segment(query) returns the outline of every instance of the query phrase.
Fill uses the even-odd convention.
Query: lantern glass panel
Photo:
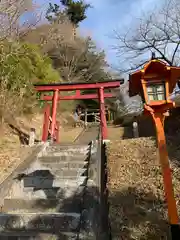
[[[151,84],[147,86],[148,101],[157,101],[166,100],[166,93],[165,84],[163,83],[159,84]]]

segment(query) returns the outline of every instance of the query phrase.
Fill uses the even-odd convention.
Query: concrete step
[[[76,158],[81,158],[82,156],[87,157],[88,157],[89,151],[85,151],[81,152],[77,151],[65,151],[53,150],[49,150],[45,152],[44,151],[43,156],[72,156],[72,157],[76,155]]]
[[[4,233],[11,231],[34,231],[34,233],[38,232],[51,233],[60,233],[61,231],[68,232],[75,231],[78,227],[80,220],[80,215],[81,214],[72,212],[73,213],[46,213],[42,212],[30,213],[18,213],[18,211],[15,213],[11,214],[5,213],[1,213],[0,216],[0,230],[1,234]]]
[[[66,180],[73,180],[80,182],[86,178],[85,174],[87,170],[87,168],[72,169],[72,170],[77,173],[75,174],[70,175],[71,171],[67,168],[63,169],[48,169],[46,168],[42,169],[37,169],[38,166],[35,165],[23,172],[16,175],[14,184],[15,183],[17,183],[25,179],[24,183],[27,184],[30,180],[34,182],[33,184],[36,184],[36,181],[46,181],[44,180],[48,179],[49,184],[54,184],[54,180],[56,183],[58,180],[62,181],[63,179]],[[55,174],[59,174],[61,176],[59,176]],[[84,174],[84,176],[81,175]]]
[[[83,153],[89,151],[90,147],[87,145],[79,145],[75,146],[71,145],[67,146],[57,145],[53,145],[55,144],[48,146],[46,149],[46,151],[56,151],[67,152],[65,151],[70,152],[76,152]]]
[[[57,143],[53,142],[54,143],[50,143],[49,146],[58,147],[64,148],[71,147],[78,148],[82,147],[87,148],[91,146],[89,144],[85,144],[77,143],[78,142],[74,143],[76,142],[72,143],[67,143],[63,142],[65,143],[59,143],[61,144]]]
[[[0,239],[3,240],[77,240],[75,239],[84,240],[94,240],[94,236],[93,238],[87,236],[83,234],[79,234],[79,235],[75,232],[62,232],[57,234],[45,233],[36,232],[36,233],[33,231],[18,231],[20,232],[15,231],[11,232],[12,231],[6,231],[6,234],[5,232],[1,234],[0,232]]]
[[[85,168],[80,168],[76,169],[72,168],[72,169],[65,168],[63,169],[51,169],[51,173],[57,177],[62,177],[63,179],[63,177],[67,178],[67,177],[71,178],[72,177],[76,177],[81,176],[87,174],[87,169]]]
[[[19,181],[24,179],[26,183],[30,179],[32,179],[31,181],[33,181],[33,179],[47,179],[52,182],[56,179],[58,178],[61,179],[65,178],[66,179],[76,179],[80,177],[81,176],[86,175],[87,169],[88,168],[79,168],[75,169],[75,168],[70,169],[66,168],[58,169],[49,169],[45,168],[47,169],[34,169],[34,171],[32,171],[32,169],[28,169],[30,170],[24,173],[21,173],[16,176],[16,179],[19,180]],[[31,170],[31,172],[29,171]]]
[[[80,176],[79,178],[73,179],[57,178],[53,179],[53,184],[52,186],[52,181],[46,178],[39,178],[35,180],[31,183],[30,181],[25,183],[28,184],[23,186],[25,187],[33,187],[40,188],[38,187],[45,188],[46,188],[46,185],[54,187],[60,187],[58,186],[65,187],[67,186],[72,187],[77,187],[83,185],[85,185],[87,178],[86,176]]]
[[[86,161],[82,162],[84,161],[73,161],[71,162],[67,162],[51,163],[52,162],[46,163],[47,162],[43,163],[42,161],[42,166],[49,169],[60,169],[64,168],[71,169],[83,168],[87,166],[88,162]]]
[[[73,240],[77,239],[77,233],[69,232],[63,232],[56,234],[46,233],[42,233],[38,232],[36,233],[33,231],[22,231],[16,232],[18,231],[14,231],[12,232],[8,232],[1,234],[0,235],[0,239],[3,240]],[[80,240],[83,239],[89,240],[90,239],[84,238],[79,238]]]
[[[57,187],[45,188],[39,187],[41,188],[33,187],[25,187],[21,184],[16,183],[18,184],[15,185],[14,183],[14,185],[10,190],[6,198],[13,198],[28,199],[26,200],[33,199],[43,198],[42,199],[56,198],[60,199],[71,198],[76,195],[82,195],[84,190],[84,186],[78,186],[80,187],[74,186],[65,186]]]
[[[38,158],[38,161],[45,163],[45,162],[50,163],[54,164],[53,163],[69,162],[78,162],[76,161],[81,162],[81,161],[83,162],[88,160],[88,156],[73,154],[74,155],[70,155],[54,156],[48,156],[48,155],[41,157]]]
[[[86,179],[86,176],[82,176],[82,177],[77,178],[77,180],[71,180],[67,178],[66,179],[61,177],[57,177],[54,179],[53,179],[46,177],[26,177],[22,180],[23,182],[23,187],[27,188],[28,187],[40,188],[44,189],[48,188],[61,187],[63,188],[68,186],[71,187],[77,187],[84,184]]]
[[[45,199],[41,198],[37,199],[28,199],[30,200],[19,198],[6,198],[4,199],[4,203],[1,210],[2,211],[8,213],[6,212],[18,211],[25,212],[47,211],[56,212],[74,212],[79,213],[80,211],[81,204],[82,200],[82,195],[77,194],[71,198],[65,199],[61,199],[53,198]]]

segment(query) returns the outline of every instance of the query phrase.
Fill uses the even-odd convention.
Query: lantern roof
[[[166,79],[169,83],[169,89],[170,95],[173,91],[173,90],[175,87],[177,80],[180,76],[180,67],[172,67],[168,65],[164,62],[157,59],[154,59],[145,64],[143,68],[134,72],[135,73],[130,74],[129,81],[129,96],[131,97],[140,94],[142,87],[141,83],[141,79],[149,80],[153,78],[158,80],[161,79]]]

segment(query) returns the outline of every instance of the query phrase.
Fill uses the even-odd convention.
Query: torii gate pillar
[[[56,123],[56,116],[57,108],[58,100],[58,96],[59,92],[57,88],[54,92],[53,96],[52,109],[52,116],[51,131],[51,136],[54,136],[55,127]]]
[[[100,109],[100,118],[101,122],[100,120],[101,128],[102,140],[105,141],[107,141],[107,127],[106,116],[105,111],[104,96],[104,89],[105,88],[101,87],[98,89],[99,93]]]

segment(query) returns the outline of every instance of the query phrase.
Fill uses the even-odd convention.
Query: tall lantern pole
[[[180,68],[167,66],[164,62],[157,60],[153,54],[152,60],[147,63],[142,70],[137,71],[130,75],[129,86],[129,90],[130,96],[140,95],[144,103],[144,113],[149,115],[152,117],[156,130],[157,141],[159,153],[159,158],[162,171],[164,189],[166,202],[167,202],[168,214],[169,222],[171,229],[171,234],[173,240],[180,238],[180,231],[178,214],[174,192],[172,180],[172,173],[169,162],[168,154],[164,129],[164,122],[165,118],[168,114],[169,109],[173,108],[174,104],[169,97],[175,87],[177,79],[180,75]]]

